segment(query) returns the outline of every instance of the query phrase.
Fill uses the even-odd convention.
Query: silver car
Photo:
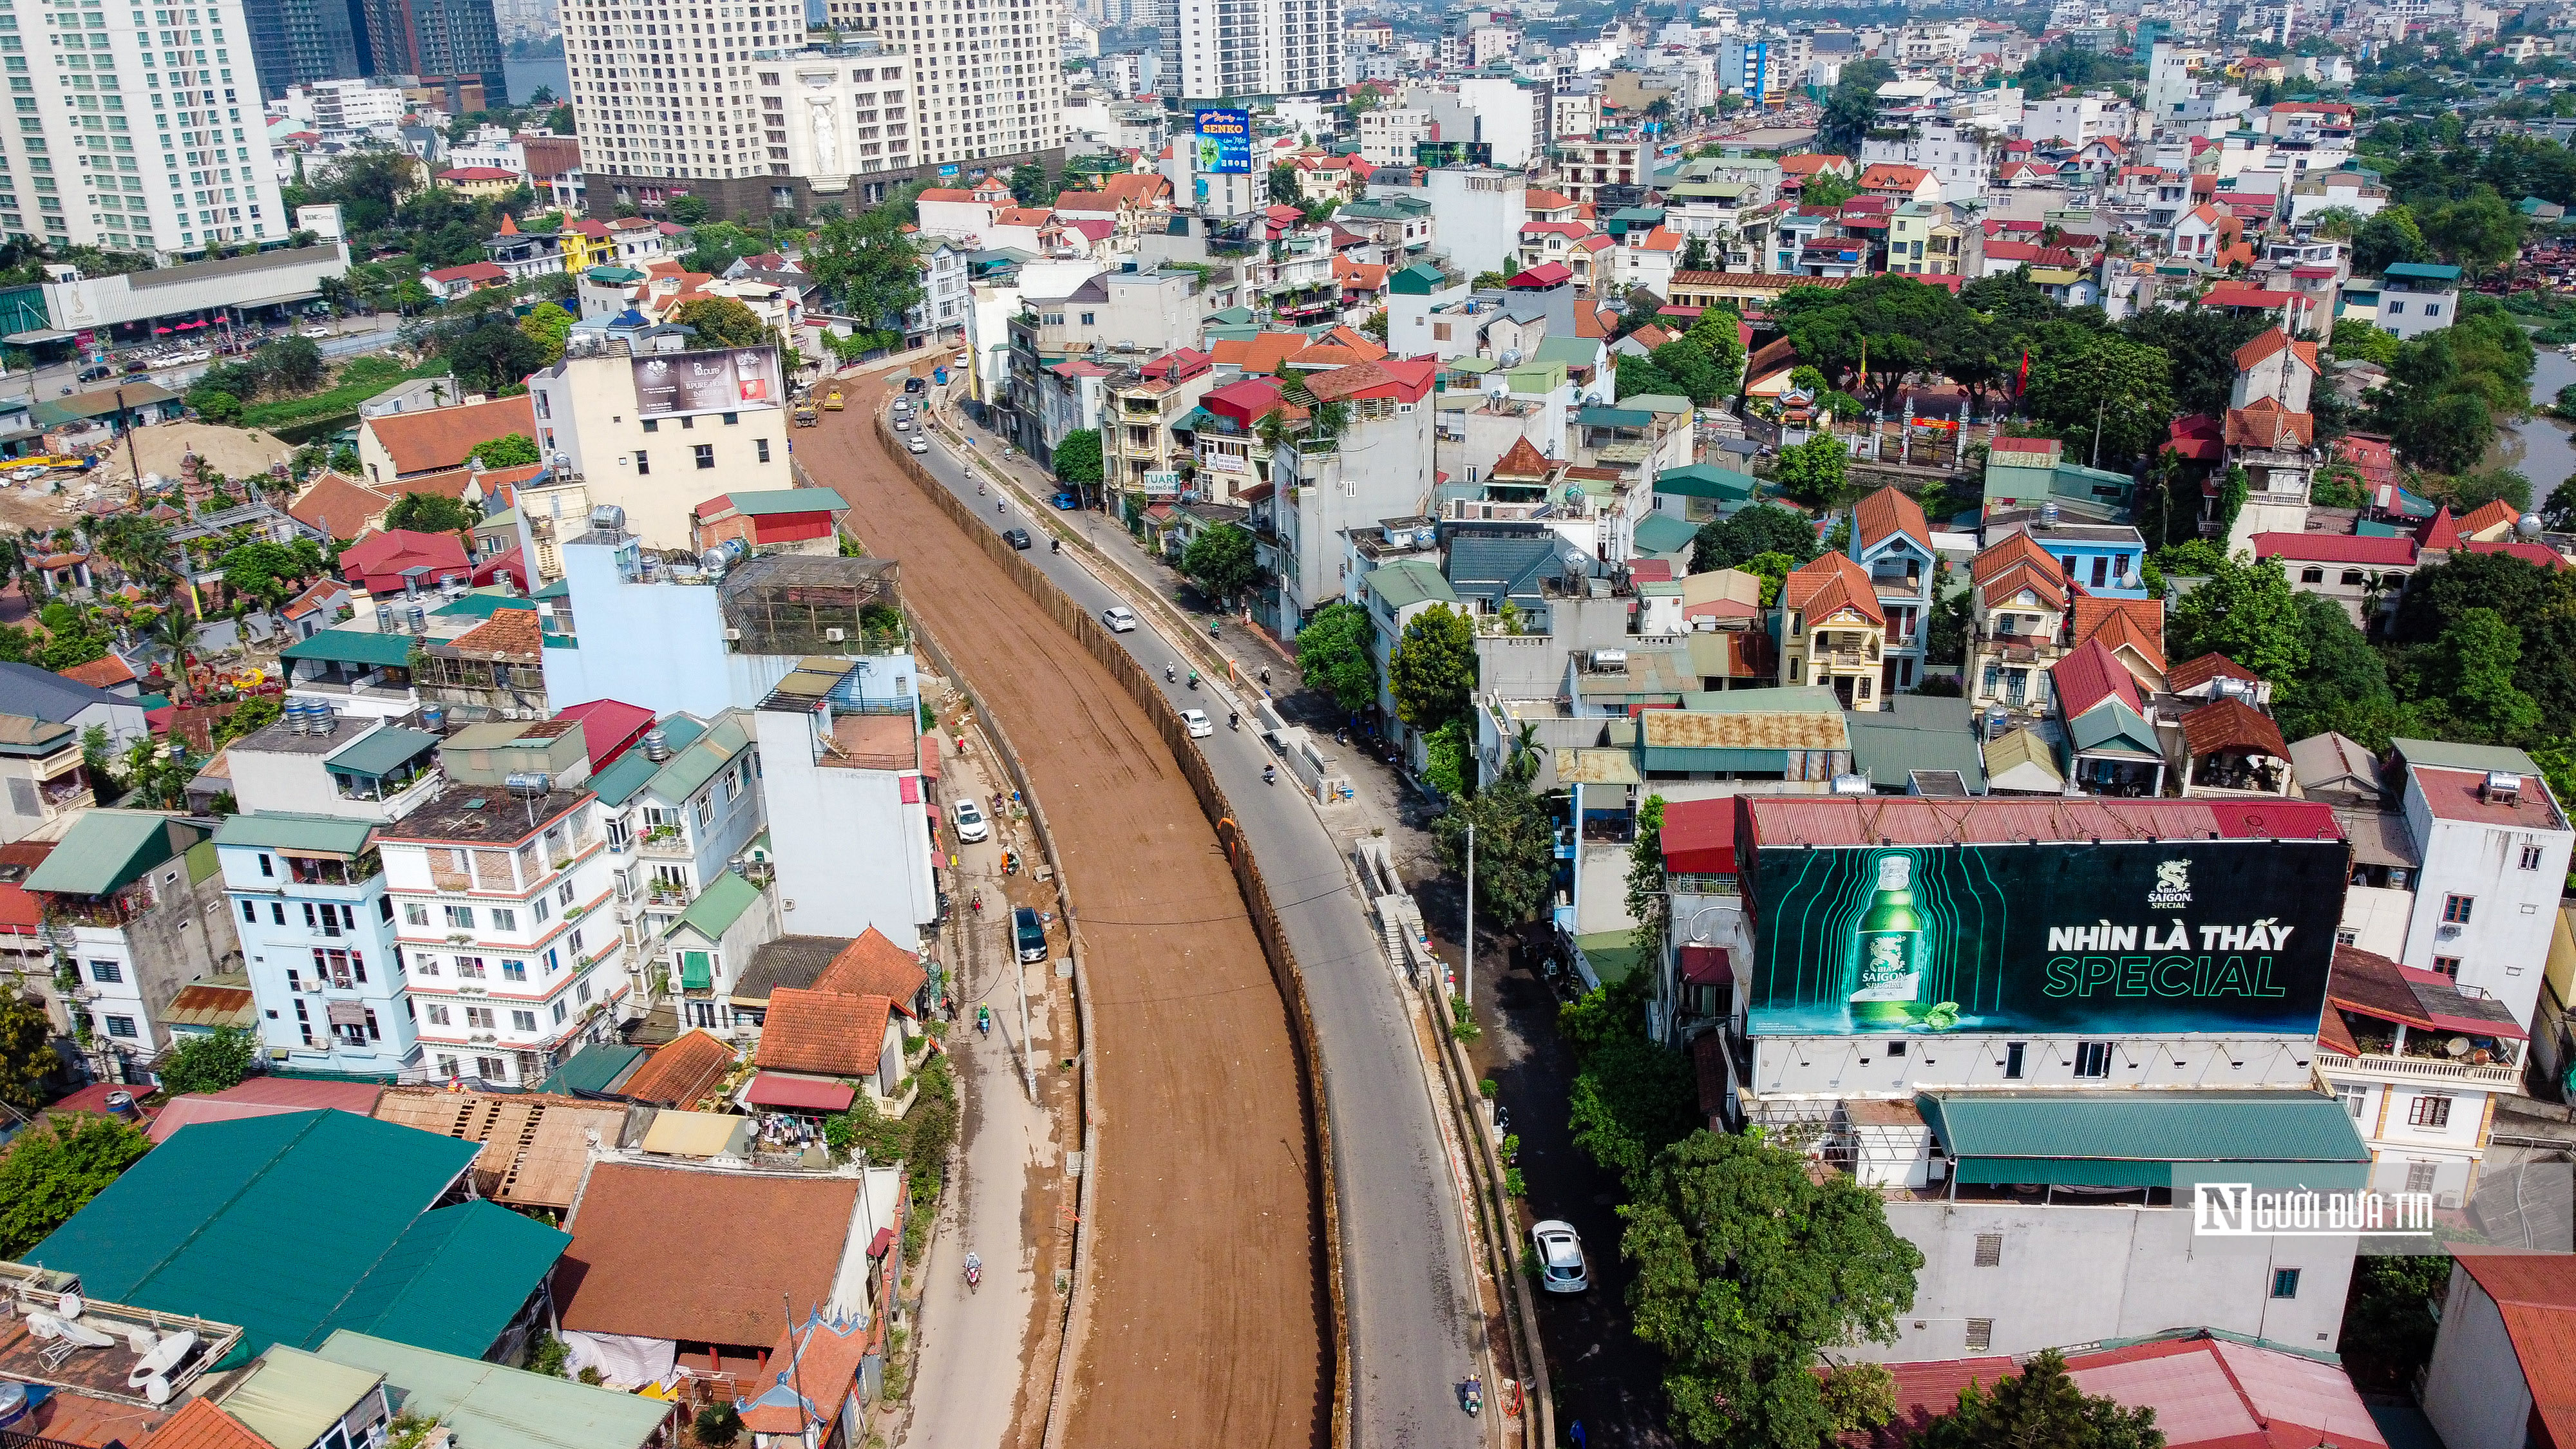
[[[964,843],[982,842],[989,838],[989,824],[976,802],[970,799],[960,799],[951,807],[958,839]]]
[[[1138,626],[1137,618],[1128,607],[1121,605],[1103,610],[1101,617],[1105,625],[1113,632],[1123,633],[1135,630]]]
[[[1531,1236],[1540,1266],[1541,1286],[1547,1292],[1565,1294],[1580,1293],[1589,1289],[1588,1269],[1578,1233],[1570,1224],[1561,1220],[1545,1220],[1532,1225]]]

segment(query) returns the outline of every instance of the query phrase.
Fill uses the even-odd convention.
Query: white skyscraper
[[[279,199],[241,0],[213,0],[186,7],[141,9],[105,0],[10,0],[0,11],[0,47],[17,123],[5,136],[5,175],[0,175],[0,230],[53,243],[152,251],[168,257],[200,252],[211,242],[283,242],[292,228]]]
[[[1157,11],[1162,55],[1161,92],[1180,101],[1209,101],[1315,92],[1343,85],[1341,0],[1160,0]]]
[[[856,209],[913,177],[955,178],[971,168],[1002,170],[1062,148],[1065,135],[1057,0],[830,0],[827,30],[808,34],[800,4],[693,4],[664,0],[564,0],[567,58],[591,206],[602,214],[625,201],[651,216],[681,194],[700,196],[719,217],[838,203]]]

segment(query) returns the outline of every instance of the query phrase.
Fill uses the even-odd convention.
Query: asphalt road
[[[181,392],[215,363],[240,360],[219,355],[208,363],[197,363],[81,383],[77,373],[91,365],[86,358],[46,365],[30,373],[12,372],[0,374],[0,395],[31,388],[34,399],[41,401],[74,392],[110,388],[124,380],[148,380]],[[404,319],[389,311],[372,317],[337,318],[328,325],[337,329],[331,337],[314,339],[326,359],[341,360],[396,345]],[[206,329],[202,336],[220,337],[216,329]]]
[[[1276,757],[1251,729],[1229,730],[1226,714],[1239,705],[1211,684],[1191,691],[1183,657],[1148,623],[1118,639],[1152,671],[1177,662],[1183,682],[1165,687],[1176,706],[1206,710],[1215,730],[1199,744],[1218,771],[1246,832],[1305,977],[1322,1053],[1336,1174],[1357,1393],[1358,1441],[1365,1446],[1478,1446],[1501,1423],[1472,1420],[1460,1409],[1456,1386],[1471,1373],[1487,1373],[1481,1354],[1481,1320],[1458,1201],[1417,1043],[1384,950],[1315,810],[1290,787],[1262,785],[1261,768]],[[1036,543],[1026,556],[1072,598],[1095,614],[1131,599],[1094,575],[1074,553],[1051,554],[1044,526],[1014,501],[976,495],[976,481],[934,435],[929,470],[994,528],[1027,527]]]

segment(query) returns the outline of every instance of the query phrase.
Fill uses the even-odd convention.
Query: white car
[[[1130,609],[1122,605],[1105,609],[1101,615],[1103,622],[1112,632],[1121,633],[1134,631],[1138,626],[1137,618]]]
[[[970,366],[972,359],[971,353],[961,352],[952,357],[951,366],[960,370]]]
[[[334,335],[331,329],[327,326],[315,325],[300,329],[299,335],[308,338],[327,338]]]
[[[909,453],[916,455],[925,455],[929,450],[927,440],[917,435],[908,440],[907,449]]]
[[[951,808],[958,838],[963,843],[983,842],[989,838],[989,824],[976,802],[968,799],[955,802]]]
[[[1561,1220],[1544,1220],[1533,1225],[1530,1235],[1541,1267],[1541,1287],[1548,1292],[1566,1294],[1585,1292],[1589,1287],[1587,1265],[1578,1233],[1570,1224]]]
[[[1194,738],[1209,737],[1212,733],[1212,725],[1208,717],[1203,711],[1196,709],[1183,710],[1182,716],[1189,737]]]

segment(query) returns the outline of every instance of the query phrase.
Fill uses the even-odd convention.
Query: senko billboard
[[[1251,170],[1251,114],[1245,109],[1201,109],[1196,112],[1197,152],[1196,170],[1202,173],[1234,175],[1248,174]]]
[[[748,410],[779,407],[781,388],[778,352],[768,347],[641,355],[631,360],[639,416],[652,417],[683,413]]]
[[[1874,1035],[1953,1032],[2286,1035],[2313,1034],[2323,1004],[2346,879],[2348,848],[2342,840],[2222,840],[1846,847],[1759,847],[1748,884],[1757,956],[1748,995],[1749,1030],[1756,1035]]]

